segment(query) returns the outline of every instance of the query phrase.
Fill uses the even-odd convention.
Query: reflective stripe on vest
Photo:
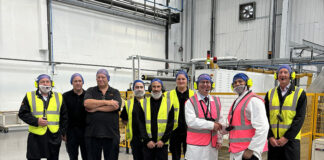
[[[304,90],[298,87],[295,87],[295,90],[285,97],[285,99],[282,105],[282,109],[280,114],[280,103],[278,93],[278,87],[274,87],[276,88],[271,89],[268,93],[269,104],[269,117],[271,129],[275,137],[278,138],[282,137],[290,127],[294,117],[295,117],[296,113],[297,102],[298,102],[300,96],[303,91]],[[279,113],[283,119],[282,123],[276,118]],[[300,139],[301,137],[301,131],[298,131],[300,132],[296,135],[295,139]]]
[[[232,120],[232,124],[231,125],[235,127],[229,132],[229,144],[230,142],[229,152],[236,153],[240,152],[248,148],[253,136],[255,135],[255,130],[252,126],[252,124],[250,120],[249,121],[245,115],[245,112],[248,104],[253,97],[259,98],[263,101],[264,101],[262,98],[256,95],[252,92],[250,92],[242,99],[240,101],[237,105],[234,111],[233,115],[231,114],[234,106],[236,104],[232,104],[232,105],[229,111],[228,118],[229,123],[232,116],[234,116]],[[267,150],[266,143],[264,149]]]
[[[134,105],[134,98],[133,98],[129,100],[127,100],[125,105],[128,117],[128,120],[126,128],[126,136],[127,140],[130,140],[131,141],[133,137],[132,120],[132,116]],[[143,110],[143,101],[145,100],[141,99],[140,102],[142,108]]]
[[[299,100],[298,95],[300,88],[296,88],[293,99],[292,106],[282,106],[282,110],[285,110],[296,111],[297,103],[298,98]],[[275,91],[277,90],[277,86],[276,88],[271,90],[270,98],[269,102],[272,102],[272,101],[274,97]],[[273,106],[273,104],[271,103],[269,105],[269,109],[272,110],[279,110],[280,108],[280,106]]]
[[[128,121],[126,127],[126,139],[131,141],[132,139],[132,113],[134,104],[134,100],[133,98],[131,102],[131,100],[127,100],[125,105],[128,117]]]
[[[178,126],[178,121],[180,113],[180,103],[178,98],[177,93],[175,89],[174,89],[170,91],[169,92],[170,96],[167,97],[170,97],[171,102],[171,106],[172,104],[174,108],[174,125],[173,129],[176,129]],[[194,91],[190,89],[189,90],[189,96],[188,98],[192,97],[194,95]]]
[[[188,127],[187,132],[187,144],[194,145],[202,146],[206,146],[210,144],[211,142],[212,146],[212,147],[216,147],[217,139],[217,132],[208,130],[201,130],[195,129]],[[220,117],[221,105],[218,97],[212,96],[213,101],[210,101],[210,111],[212,117],[208,117],[215,119],[216,122],[218,122]],[[201,108],[202,107],[200,103],[198,103],[198,99],[197,94],[194,94],[189,100],[193,105],[195,112],[196,117],[200,119],[205,119],[204,113],[203,112]],[[203,102],[203,107],[207,110],[207,106]]]
[[[32,101],[32,109],[33,107],[32,114],[35,115],[43,115],[43,112],[37,112],[36,107],[36,95],[35,91],[32,91],[31,93],[32,97],[31,95]],[[47,114],[59,114],[60,110],[60,104],[59,97],[57,92],[54,92],[54,94],[56,101],[56,107],[57,107],[56,111],[46,111]],[[52,121],[51,123],[53,123]]]
[[[158,134],[157,132],[158,139],[157,139],[158,141],[162,139],[162,137],[164,134],[166,129],[168,118],[169,113],[171,109],[170,94],[167,94],[166,91],[163,95],[158,113],[157,121],[158,129]],[[152,138],[151,127],[151,108],[150,99],[151,97],[144,99],[143,105],[145,114],[145,116],[146,130],[149,137]],[[165,143],[168,144],[168,142]]]
[[[43,127],[41,126],[33,126],[29,125],[29,132],[31,132],[38,135],[43,135],[47,132],[47,126],[51,133],[55,133],[58,131],[59,127],[60,112],[60,108],[62,104],[62,95],[56,92],[52,92],[51,98],[50,98],[47,110],[46,109],[44,113],[44,106],[43,101],[39,98],[37,96],[35,91],[33,91],[27,93],[27,98],[29,102],[31,112],[34,117],[39,118],[44,117],[43,113],[47,119],[48,123],[48,125]]]

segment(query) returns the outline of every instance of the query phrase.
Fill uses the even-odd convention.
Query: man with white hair
[[[28,160],[39,160],[42,158],[46,158],[49,160],[59,160],[59,153],[62,139],[61,137],[66,134],[67,120],[67,111],[63,101],[63,96],[59,93],[51,91],[53,86],[54,88],[54,83],[50,76],[45,74],[40,74],[37,78],[35,82],[36,91],[27,92],[23,100],[18,114],[19,118],[29,125],[29,133],[27,143],[27,154],[26,156]]]

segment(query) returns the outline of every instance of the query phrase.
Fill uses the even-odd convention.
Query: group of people
[[[221,112],[222,105],[219,97],[210,95],[210,91],[216,86],[209,74],[201,74],[194,83],[195,92],[188,88],[189,77],[185,71],[179,71],[176,75],[176,88],[166,92],[163,83],[160,79],[153,79],[148,87],[151,96],[145,96],[145,83],[140,80],[134,80],[132,87],[134,97],[127,100],[121,112],[120,117],[127,126],[127,132],[126,136],[130,143],[134,160],[168,160],[168,150],[172,151],[172,160],[180,160],[183,151],[186,160],[218,160],[218,150],[222,147],[223,135],[228,134],[229,144],[230,160],[253,160],[262,159],[262,152],[268,151],[268,160],[300,160],[300,134],[305,116],[307,100],[305,90],[294,85],[295,72],[287,65],[281,65],[275,74],[275,79],[279,80],[279,85],[268,91],[264,99],[252,92],[251,88],[253,84],[251,79],[245,73],[238,73],[233,78],[232,89],[238,96],[231,106],[227,118],[223,118]],[[89,88],[86,92],[82,87],[84,81],[81,74],[76,73],[71,76],[71,82],[73,89],[63,94],[51,91],[54,84],[50,76],[43,74],[37,77],[35,84],[37,91],[27,92],[19,111],[19,117],[30,126],[27,145],[27,159],[35,159],[46,158],[52,160],[58,159],[59,151],[62,140],[66,141],[66,146],[70,159],[77,159],[80,146],[82,159],[101,160],[102,150],[106,160],[118,160],[120,135],[119,130],[119,112],[123,103],[118,90],[113,88],[108,84],[110,77],[107,70],[101,69],[96,73],[97,86]]]
[[[100,160],[102,155],[102,150],[104,153],[104,158],[118,160],[120,138],[119,129],[119,113],[122,102],[119,91],[108,84],[110,77],[106,69],[99,69],[96,74],[97,86],[91,87],[85,91],[83,88],[84,80],[81,74],[77,73],[73,74],[70,81],[73,87],[73,89],[63,94],[51,91],[55,84],[49,75],[43,74],[39,75],[35,82],[36,91],[28,92],[23,100],[18,114],[19,118],[29,125],[29,133],[27,141],[27,154],[26,156],[28,160],[39,160],[46,157],[49,160],[58,160],[62,140],[66,142],[66,148],[71,160],[77,160],[79,147],[80,147],[82,159],[87,160]]]

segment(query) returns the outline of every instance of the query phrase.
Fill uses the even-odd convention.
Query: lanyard
[[[212,117],[212,115],[210,110],[208,110],[210,102],[209,104],[209,99],[207,105],[205,104],[207,109],[206,113],[202,104],[202,102],[203,100],[198,101],[200,102],[200,105],[204,114],[205,119],[209,119],[208,116],[208,112],[210,116],[211,119]]]
[[[234,116],[234,112],[237,107],[237,105],[233,110],[233,108],[235,104],[237,99],[236,99],[233,104],[232,110],[231,111],[231,115],[230,124],[229,125],[233,124],[232,123],[233,118]],[[242,97],[242,99],[240,101],[244,99],[251,91],[251,89],[249,92],[244,95],[244,97]]]

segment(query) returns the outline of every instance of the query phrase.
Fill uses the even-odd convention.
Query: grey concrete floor
[[[28,131],[10,131],[7,133],[0,132],[0,160],[21,160],[26,159],[26,155],[27,141]],[[120,150],[119,156],[119,160],[131,160],[133,159],[131,154],[126,154],[126,149],[121,147]],[[69,159],[68,155],[66,151],[65,142],[62,142],[62,143],[60,151],[60,160],[67,160]],[[219,153],[219,160],[227,160],[229,159],[229,155],[227,147],[222,147],[221,151]],[[170,155],[169,154],[169,159],[171,160],[172,159]],[[265,159],[265,155],[263,155],[263,159]],[[79,154],[79,159],[81,159],[81,157]]]
[[[21,160],[26,159],[27,141],[28,131],[10,131],[7,133],[0,132],[0,160]],[[62,142],[60,150],[59,160],[67,160],[69,159],[68,155],[66,151],[65,142]],[[126,154],[126,149],[121,147],[120,150],[119,156],[119,160],[131,160],[133,159],[131,154]],[[81,156],[79,154],[79,159],[81,160]],[[171,156],[169,156],[169,159],[171,159]]]
[[[26,155],[27,141],[28,131],[10,131],[7,133],[0,132],[0,160],[21,160],[26,159]],[[120,160],[132,160],[132,158],[131,154],[127,154],[125,148],[120,148],[120,152],[119,157]],[[69,159],[68,155],[66,151],[65,142],[62,142],[62,144],[60,150],[60,160],[67,160]],[[81,157],[79,154],[79,159],[81,159]]]

